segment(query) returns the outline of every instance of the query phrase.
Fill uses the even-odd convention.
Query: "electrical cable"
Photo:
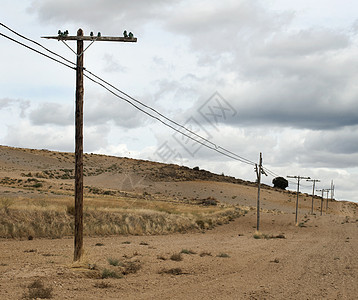
[[[226,152],[233,156],[237,157],[239,161],[244,162],[248,164],[254,165],[256,163],[220,146],[218,146],[214,143],[189,129],[173,120],[165,116],[155,109],[132,97],[100,77],[96,75],[90,71],[84,68],[84,71],[88,73],[112,88],[129,98],[137,103],[154,112],[163,118],[181,128],[210,144],[215,148]],[[39,46],[50,53],[76,66],[76,64],[72,62],[60,55],[45,47],[39,43],[16,32],[16,31],[1,23],[0,25],[22,38],[27,40]]]

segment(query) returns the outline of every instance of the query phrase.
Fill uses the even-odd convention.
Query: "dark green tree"
[[[279,188],[285,190],[288,186],[288,182],[285,178],[281,177],[277,177],[273,179],[272,182],[275,188]]]

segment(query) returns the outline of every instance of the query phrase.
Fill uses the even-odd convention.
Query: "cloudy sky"
[[[74,36],[80,27],[87,34],[101,32],[102,36],[122,36],[123,30],[132,31],[138,39],[137,43],[95,42],[85,53],[85,67],[133,97],[208,140],[207,145],[224,148],[252,162],[258,162],[259,152],[263,153],[264,166],[279,176],[299,175],[321,180],[317,188],[328,188],[334,179],[336,199],[358,201],[357,185],[358,167],[358,50],[358,2],[351,0],[225,0],[221,1],[107,0],[46,0],[3,0],[0,15],[0,22],[75,62],[75,56],[66,45],[56,40],[44,40],[42,36],[57,35],[58,30],[68,30]],[[67,151],[74,151],[74,108],[75,74],[73,70],[39,55],[0,36],[1,57],[0,92],[0,144],[12,146]],[[85,79],[85,116],[84,143],[85,151],[201,167],[211,171],[254,181],[256,176],[252,165],[225,156],[192,141],[144,114],[91,81]],[[312,183],[303,182],[302,191],[312,193]],[[0,26],[0,32],[20,40],[17,36]],[[273,176],[264,177],[264,183],[271,183]],[[297,189],[293,180],[289,189]],[[68,41],[68,46],[75,48],[75,43]]]

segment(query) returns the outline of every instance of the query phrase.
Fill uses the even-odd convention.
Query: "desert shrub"
[[[196,252],[192,250],[184,249],[182,249],[180,253],[185,254],[196,254]]]
[[[75,216],[75,206],[73,205],[67,205],[67,206],[66,210],[67,214],[74,216]]]
[[[122,274],[118,273],[118,272],[107,269],[104,269],[102,272],[102,279],[109,278],[121,278],[123,277]]]
[[[107,260],[110,265],[114,266],[118,266],[120,262],[119,261],[118,259],[110,258],[107,259]]]
[[[122,265],[123,269],[122,274],[125,275],[137,273],[141,268],[141,263],[138,261],[127,261],[129,262],[124,262]]]
[[[183,274],[183,272],[181,268],[172,268],[170,269],[163,269],[158,272],[160,274],[164,274],[179,275]]]
[[[53,290],[50,286],[46,288],[43,283],[40,279],[38,279],[29,284],[28,287],[28,292],[26,293],[24,293],[23,298],[28,299],[49,299],[53,297]]]
[[[228,254],[224,253],[221,253],[216,256],[218,257],[225,258],[229,258],[230,256]]]
[[[170,258],[171,260],[176,261],[182,261],[183,259],[181,253],[174,253],[176,254],[172,254]]]
[[[212,256],[213,255],[209,252],[207,251],[203,251],[200,253],[200,257],[208,256]]]

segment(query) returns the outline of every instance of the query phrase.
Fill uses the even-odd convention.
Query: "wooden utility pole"
[[[312,200],[311,214],[313,214],[314,210],[314,202],[315,188],[315,184],[316,182],[320,182],[320,180],[316,179],[308,179],[305,181],[313,182]]]
[[[75,217],[74,240],[74,261],[78,261],[82,258],[83,252],[83,98],[84,94],[83,75],[84,67],[83,69],[84,53],[88,47],[84,50],[84,41],[91,41],[92,43],[96,41],[130,42],[137,42],[137,38],[134,38],[132,32],[128,36],[125,30],[125,37],[102,37],[99,32],[95,37],[92,32],[90,36],[83,36],[83,29],[78,29],[76,36],[69,36],[67,31],[63,33],[60,30],[58,36],[43,37],[49,39],[55,39],[63,41],[69,41],[67,40],[77,41],[77,50],[76,57],[77,55],[76,72],[76,95],[75,128]]]
[[[259,166],[256,163],[255,168],[255,169],[257,177],[258,188],[257,205],[257,223],[256,228],[258,232],[260,228],[260,194],[261,178],[261,174],[267,175],[263,169],[262,166],[262,154],[260,151]]]
[[[325,190],[323,189],[319,189],[321,190],[315,190],[317,191],[321,191],[322,195],[321,193],[321,201],[320,214],[322,217],[323,207],[323,195]]]
[[[296,176],[286,176],[289,178],[293,178],[297,179],[297,197],[296,202],[295,219],[295,223],[297,226],[298,222],[298,206],[299,196],[299,192],[300,180],[303,179],[310,179],[310,177]]]
[[[83,98],[84,94],[83,75],[83,48],[84,41],[78,38],[77,43],[77,57],[76,80],[76,93],[75,126],[75,229],[74,236],[75,234],[74,247],[74,261],[77,261],[81,259],[83,252]],[[76,36],[79,38],[83,37],[83,30],[79,29]]]
[[[326,212],[327,214],[328,202],[328,194],[331,189],[322,189],[318,190],[315,191],[321,191],[322,195],[321,196],[321,210],[320,214],[322,217],[323,209],[324,194],[325,192],[327,193],[327,197]]]
[[[327,192],[326,199],[326,213],[327,215],[328,206],[329,192],[330,191],[332,190],[330,189],[326,189],[326,194]]]

